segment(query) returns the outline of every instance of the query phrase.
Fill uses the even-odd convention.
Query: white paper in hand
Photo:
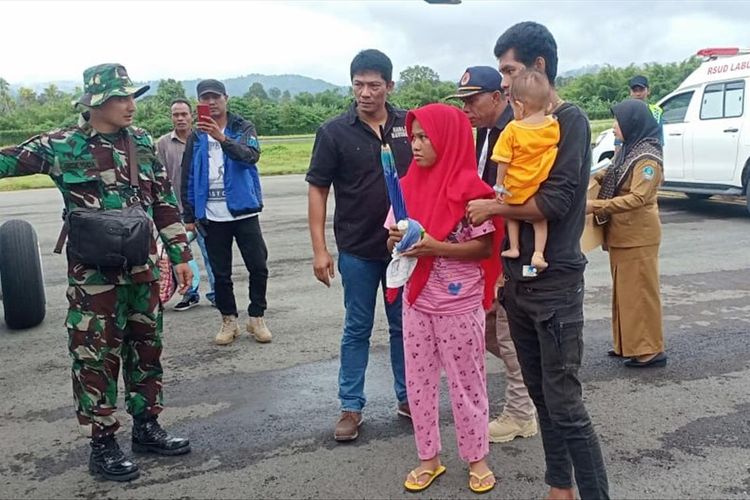
[[[404,286],[414,270],[417,264],[418,259],[415,257],[406,257],[395,251],[393,257],[387,268],[386,273],[386,286],[389,288],[398,288]]]

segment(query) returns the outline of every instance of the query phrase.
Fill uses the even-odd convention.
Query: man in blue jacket
[[[271,342],[271,333],[264,322],[268,273],[267,262],[267,250],[262,234],[258,218],[263,206],[261,188],[256,164],[260,156],[260,148],[254,125],[241,117],[227,112],[227,94],[224,85],[215,79],[199,81],[197,89],[199,103],[209,105],[210,117],[199,117],[196,131],[189,136],[182,162],[182,192],[183,218],[187,231],[195,231],[197,227],[204,235],[210,261],[215,277],[216,304],[222,316],[222,324],[215,340],[218,345],[230,345],[240,333],[237,321],[238,316],[232,281],[232,245],[236,240],[249,275],[250,302],[248,306],[249,321],[246,329],[259,343]]]

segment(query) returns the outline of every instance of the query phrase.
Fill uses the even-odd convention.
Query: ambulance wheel
[[[33,327],[42,322],[45,316],[46,303],[40,255],[37,236],[32,226],[27,222],[20,220],[9,220],[0,227],[0,288],[2,293],[5,322],[9,329],[24,329]]]

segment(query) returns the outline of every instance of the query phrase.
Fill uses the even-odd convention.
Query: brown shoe
[[[334,435],[334,439],[341,442],[357,440],[358,434],[358,427],[363,423],[363,418],[361,413],[349,411],[342,411],[341,415],[336,425]]]
[[[408,402],[398,404],[397,413],[400,416],[410,419],[412,418],[411,415],[409,404]]]

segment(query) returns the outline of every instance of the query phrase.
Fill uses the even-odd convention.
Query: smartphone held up
[[[208,104],[198,104],[197,107],[198,121],[208,121],[211,117],[210,112],[210,108]]]

